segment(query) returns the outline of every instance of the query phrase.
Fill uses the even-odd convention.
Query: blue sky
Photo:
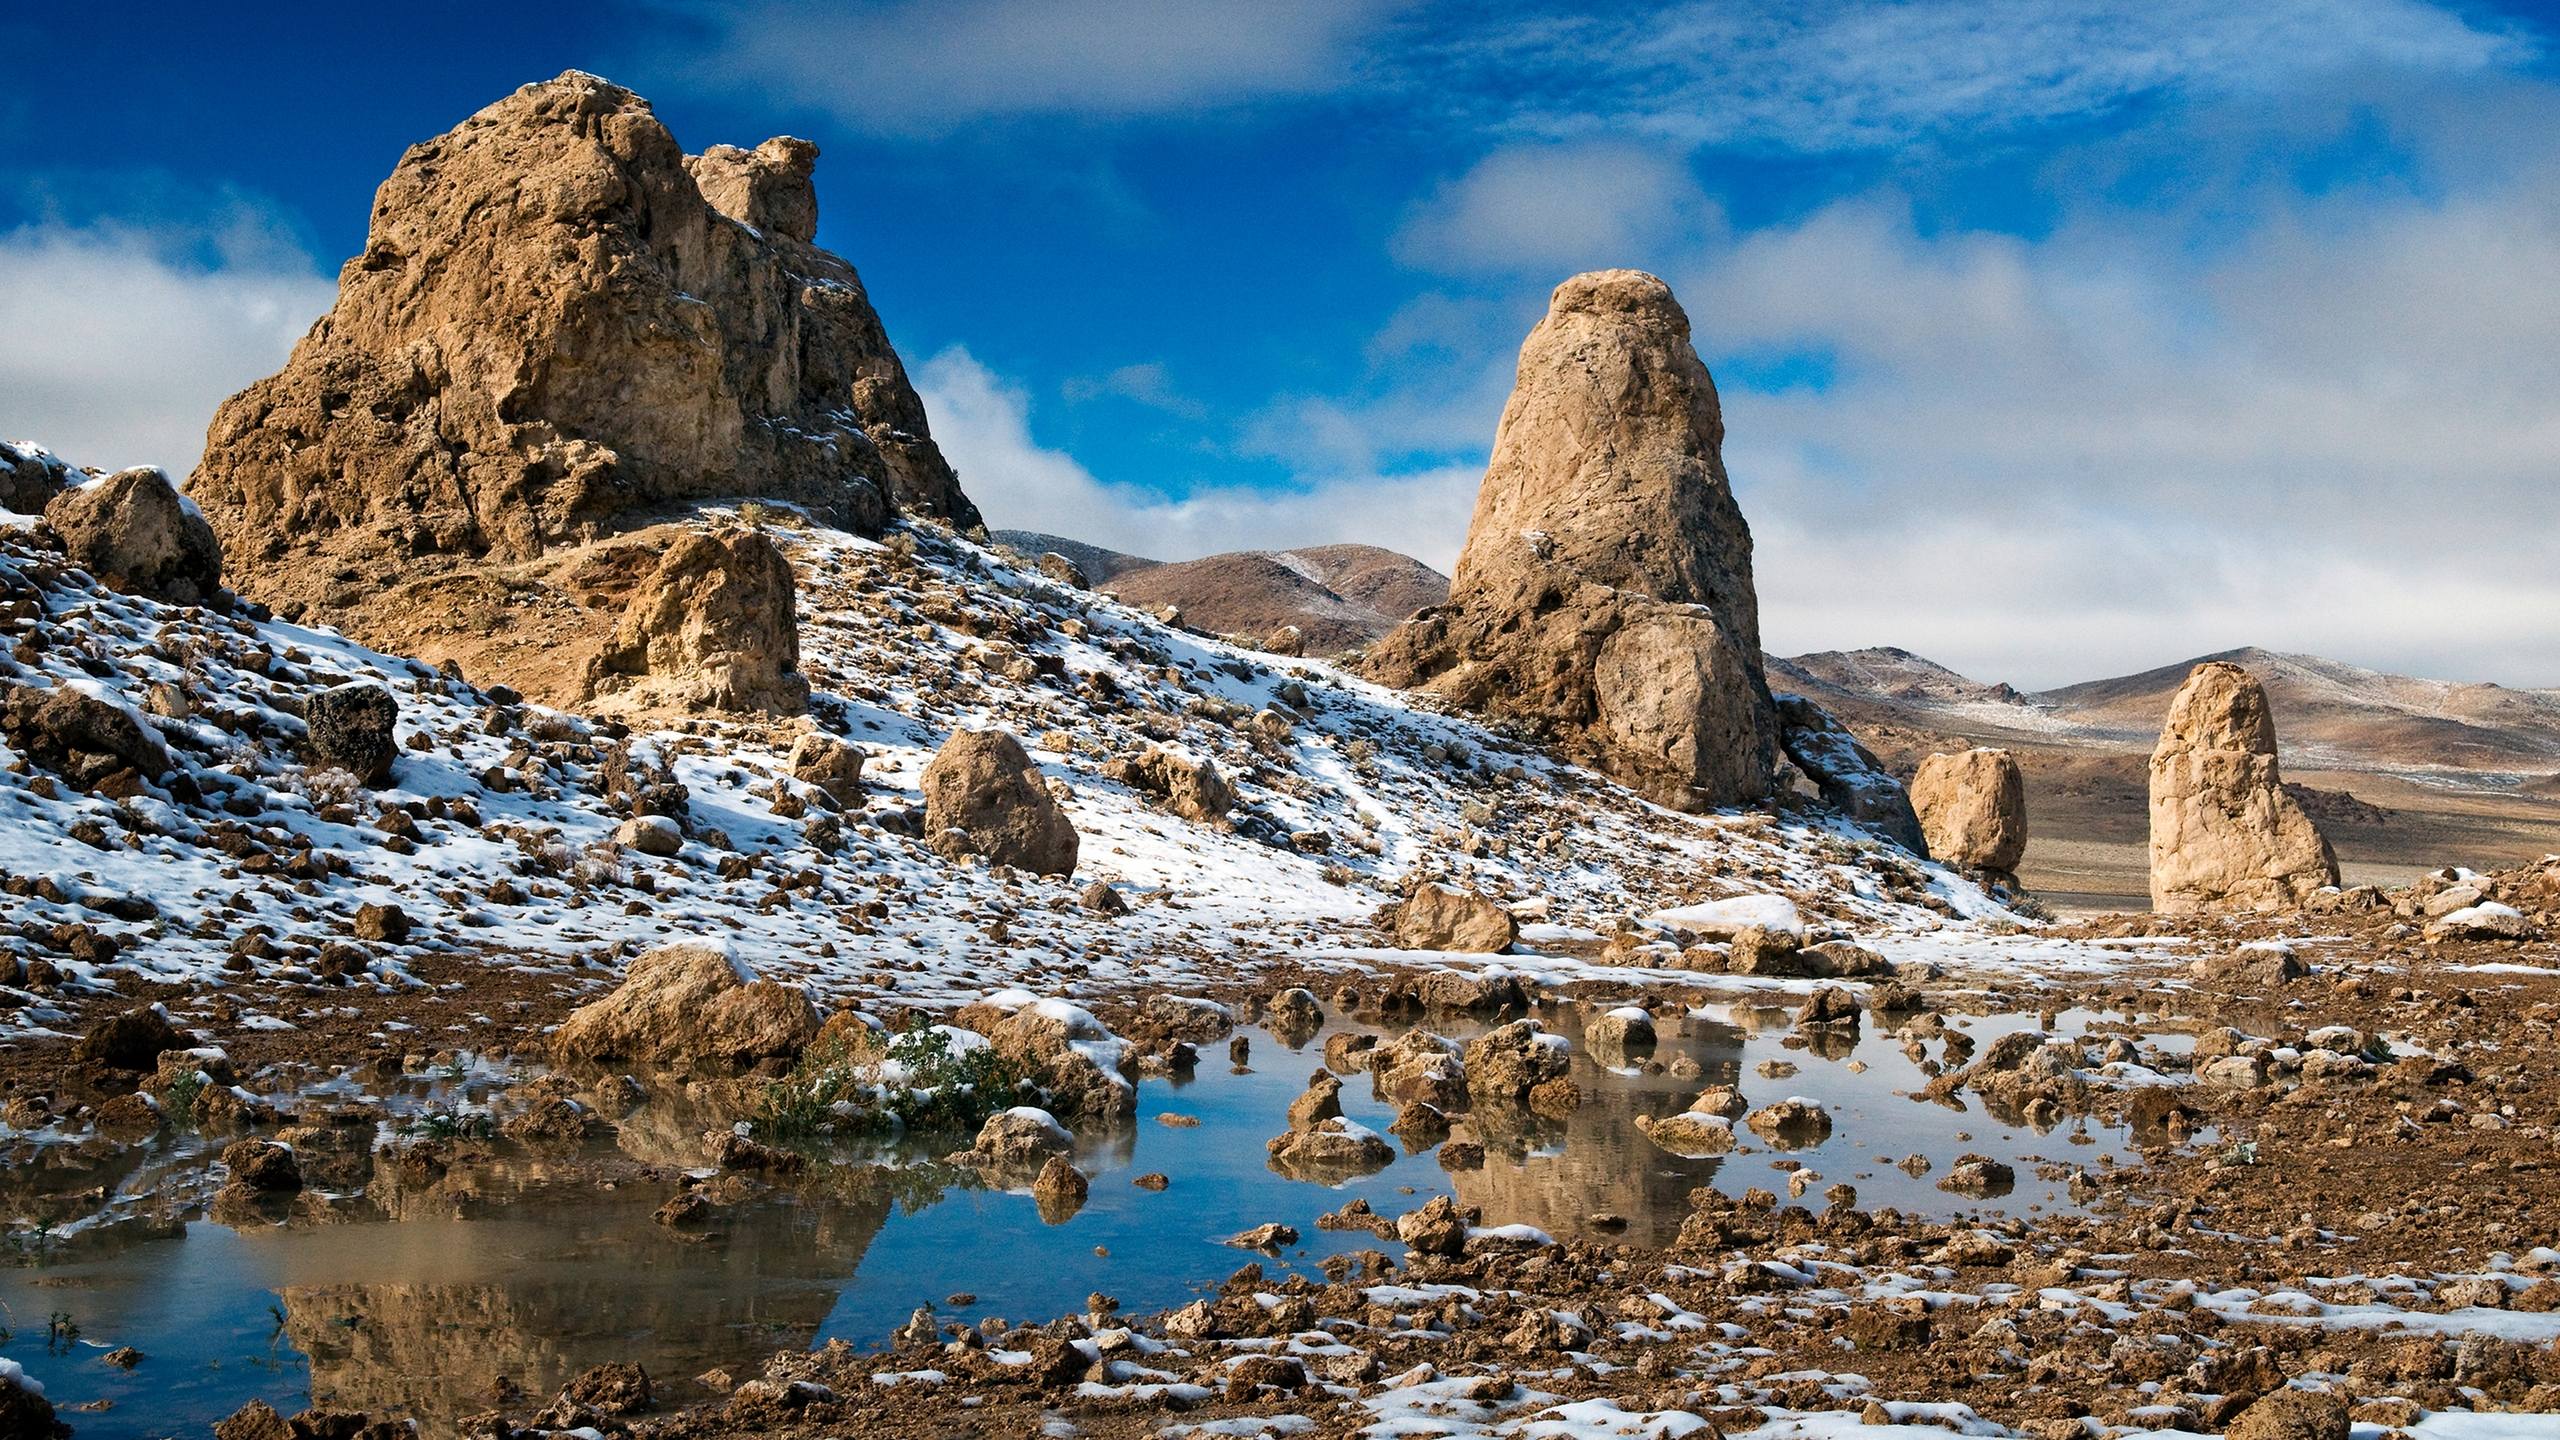
[[[384,23],[342,6],[20,8],[0,18],[16,80],[0,96],[0,428],[92,464],[189,463],[216,401],[277,365],[361,240],[372,190],[402,151],[518,85],[575,65],[639,88],[689,149],[792,132],[820,142],[821,240],[859,265],[969,487],[996,524],[1046,528],[1168,559],[1225,548],[1366,539],[1446,565],[1457,549],[1518,346],[1556,280],[1604,264],[1655,269],[1681,294],[1727,402],[1729,466],[1760,543],[1760,584],[1773,649],[1901,643],[1986,678],[2053,684],[2251,642],[2446,677],[2560,686],[2560,564],[2548,524],[2560,469],[2560,114],[2551,17],[2522,8],[2374,0],[1609,5],[1189,4],[1127,0],[659,4],[434,4]]]

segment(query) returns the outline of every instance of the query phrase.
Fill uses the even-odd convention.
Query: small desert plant
[[[787,1137],[824,1133],[864,1133],[896,1128],[921,1132],[970,1131],[1018,1099],[1024,1077],[1016,1063],[985,1044],[955,1051],[950,1033],[920,1022],[893,1037],[834,1037],[806,1051],[790,1076],[767,1086],[752,1124],[758,1134]]]

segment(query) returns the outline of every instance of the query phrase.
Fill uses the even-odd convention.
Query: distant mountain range
[[[2455,772],[2522,779],[2560,774],[2560,692],[2416,679],[2356,667],[2328,659],[2250,647],[2209,655],[2133,674],[2025,694],[2007,685],[1983,684],[1907,651],[1887,648],[1819,653],[1770,661],[1772,686],[1799,689],[1852,722],[1942,732],[1982,742],[2148,751],[2172,697],[2194,666],[2208,660],[2230,661],[2252,671],[2268,689],[2287,763],[2298,768],[2408,775]]]
[[[1416,560],[1380,547],[1346,544],[1273,551],[1230,552],[1179,562],[1161,562],[1037,531],[994,531],[993,540],[1030,555],[1053,551],[1074,561],[1096,587],[1144,609],[1178,606],[1185,624],[1201,630],[1261,640],[1286,624],[1299,627],[1308,654],[1336,655],[1374,640],[1417,610],[1447,600],[1450,579]]]

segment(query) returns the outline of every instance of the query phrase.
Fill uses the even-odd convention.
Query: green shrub
[[[752,1124],[757,1133],[770,1136],[874,1133],[894,1128],[927,1133],[976,1130],[989,1116],[1018,1102],[1025,1078],[1017,1064],[986,1045],[955,1053],[949,1035],[921,1021],[881,1045],[875,1040],[849,1042],[837,1036],[804,1052],[791,1075],[766,1087]]]

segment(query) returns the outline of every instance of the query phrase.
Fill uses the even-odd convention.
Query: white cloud
[[[660,63],[672,78],[705,79],[818,107],[857,128],[888,133],[942,133],[977,119],[1048,115],[1118,117],[1197,112],[1245,101],[1334,90],[1346,80],[1349,52],[1386,12],[1382,0],[1292,0],[1250,5],[1199,4],[1189,0],[912,0],[855,5],[802,0],[707,0],[664,7],[697,23],[699,42],[660,47]]]
[[[1392,254],[1405,264],[1451,272],[1510,271],[1555,276],[1591,269],[1646,264],[1658,248],[1675,239],[1695,240],[1698,229],[1719,223],[1714,209],[1681,158],[1658,149],[1615,141],[1511,146],[1496,151],[1416,204],[1391,242]]]
[[[1481,473],[1479,466],[1434,467],[1389,474],[1336,474],[1288,490],[1212,489],[1181,499],[1099,479],[1069,454],[1040,445],[1030,432],[1029,393],[1005,381],[960,346],[935,354],[914,373],[937,439],[991,528],[1039,530],[1158,559],[1183,559],[1225,551],[1353,542],[1401,550],[1445,570],[1454,561]]]
[[[1119,367],[1098,376],[1071,377],[1061,388],[1067,399],[1080,403],[1106,397],[1115,398],[1194,422],[1207,418],[1208,406],[1182,392],[1172,379],[1169,369],[1160,362],[1142,362]]]
[[[335,285],[275,231],[246,213],[226,216],[213,228],[43,224],[0,234],[0,433],[43,444],[74,463],[113,468],[155,463],[182,477],[194,464],[214,409],[230,394],[280,367],[295,340],[332,301]]]
[[[2311,201],[2273,199],[2211,254],[2186,255],[2145,216],[2090,213],[2041,243],[1965,231],[1922,234],[1893,203],[1853,199],[1703,257],[1675,277],[1711,354],[1798,347],[1836,358],[1837,383],[1767,395],[1727,384],[1728,462],[1759,535],[1764,620],[1773,649],[1902,644],[1982,677],[2039,685],[2134,669],[2245,642],[2448,678],[2560,685],[2560,576],[2544,525],[2560,464],[2560,300],[2541,278],[2560,271],[2560,169],[2453,198],[2358,190]]]
[[[2093,115],[2163,92],[2198,97],[2270,94],[2365,71],[2465,73],[2530,61],[2537,43],[2518,27],[2476,23],[2454,9],[2417,0],[2269,0],[2237,6],[2222,0],[1840,0],[1813,4],[1695,0],[1681,4],[1559,18],[1541,8],[1505,24],[1473,25],[1442,35],[1411,58],[1407,86],[1447,96],[1478,119],[1541,135],[1644,133],[1688,143],[1817,152],[1887,146],[1927,135],[1968,134]]]

